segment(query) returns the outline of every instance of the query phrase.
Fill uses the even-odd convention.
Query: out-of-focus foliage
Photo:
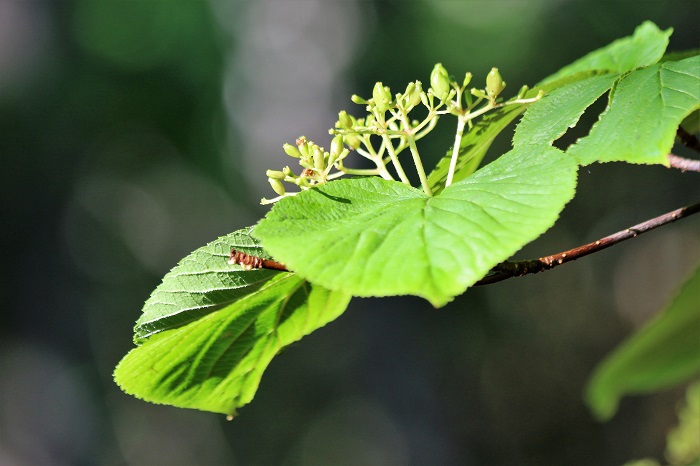
[[[619,399],[624,395],[636,393],[648,393],[674,385],[700,374],[700,267],[685,283],[678,294],[663,312],[614,351],[600,366],[592,377],[586,393],[587,401],[597,416],[602,419],[609,419],[616,412]]]
[[[682,466],[683,465],[695,465],[700,464],[700,382],[696,382],[688,387],[685,399],[678,411],[679,422],[677,427],[670,432],[667,439],[667,444],[666,457],[672,465]]]
[[[700,382],[696,382],[687,388],[686,397],[681,404],[678,410],[678,425],[668,433],[665,456],[670,466],[695,466],[700,465]],[[656,466],[660,464],[657,460],[647,458],[628,462],[623,466]]]

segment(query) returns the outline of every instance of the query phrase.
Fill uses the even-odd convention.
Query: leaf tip
[[[586,404],[597,421],[602,422],[607,421],[613,417],[618,410],[619,396],[610,387],[600,382],[600,379],[594,379],[588,386],[585,391],[584,400]]]

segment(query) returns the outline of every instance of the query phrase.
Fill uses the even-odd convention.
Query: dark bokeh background
[[[491,66],[498,66],[512,90],[535,82],[578,57],[632,31],[644,19],[675,29],[670,48],[680,50],[700,46],[700,4],[696,1],[322,1],[60,1],[0,0],[0,133],[3,278],[0,287],[4,309],[0,318],[0,465],[123,464],[144,465],[275,464],[615,465],[642,456],[661,458],[666,430],[674,424],[678,390],[624,400],[617,416],[607,424],[596,424],[582,402],[582,389],[593,367],[608,351],[656,312],[700,257],[700,221],[693,217],[555,271],[471,290],[440,311],[417,298],[355,299],[341,319],[298,343],[274,360],[253,403],[232,423],[218,415],[147,404],[121,393],[111,380],[112,368],[131,347],[131,330],[145,298],[177,260],[216,237],[256,222],[264,213],[258,198],[271,195],[263,170],[287,164],[280,147],[303,133],[324,146],[338,109],[352,109],[350,94],[368,95],[375,80],[399,88],[415,78],[425,81],[438,60],[457,76],[470,69],[479,83]],[[699,176],[664,169],[610,164],[581,170],[579,193],[554,229],[518,255],[530,258],[584,243],[698,199]],[[449,127],[422,152],[439,157],[450,144]],[[494,155],[507,149],[507,134],[495,145]]]

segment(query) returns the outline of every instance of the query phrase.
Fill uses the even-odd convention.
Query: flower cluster
[[[432,195],[417,147],[416,142],[433,130],[442,115],[452,115],[457,117],[457,128],[446,186],[451,184],[459,151],[459,145],[467,125],[471,128],[473,119],[489,111],[506,105],[530,103],[540,99],[542,92],[533,98],[525,98],[528,89],[525,85],[515,98],[505,102],[499,97],[506,85],[496,67],[487,74],[485,88],[468,88],[472,78],[472,73],[466,73],[460,84],[453,79],[441,64],[437,64],[431,72],[429,89],[424,92],[421,81],[415,81],[408,84],[404,92],[392,95],[390,88],[377,81],[374,87],[371,98],[365,99],[353,94],[351,101],[366,107],[367,115],[359,119],[344,111],[340,112],[334,127],[328,132],[334,136],[329,152],[302,136],[296,140],[296,145],[284,144],[284,150],[289,156],[298,160],[303,171],[297,176],[288,166],[281,171],[267,170],[267,176],[270,184],[279,197],[270,200],[262,199],[263,204],[271,203],[298,192],[287,192],[284,183],[291,183],[303,190],[322,184],[345,175],[374,175],[389,180],[394,180],[390,167],[402,183],[411,184],[398,156],[408,148],[425,194]],[[350,152],[354,152],[370,161],[375,168],[357,169],[346,167],[343,162]],[[408,115],[417,107],[424,107],[427,112],[421,119],[413,119]]]
[[[275,192],[281,196],[287,195],[283,182],[291,183],[303,189],[307,189],[343,175],[343,172],[330,173],[334,167],[342,167],[342,161],[349,153],[349,149],[344,148],[342,136],[336,136],[331,143],[330,152],[302,136],[296,140],[296,146],[285,144],[283,148],[287,155],[298,160],[303,169],[300,175],[295,175],[288,165],[281,170],[267,170],[268,181]],[[262,203],[268,203],[264,199]]]

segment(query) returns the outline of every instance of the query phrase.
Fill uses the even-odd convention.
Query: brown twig
[[[590,243],[566,251],[532,260],[527,260],[514,262],[506,261],[493,268],[490,274],[478,281],[475,285],[483,285],[495,283],[513,277],[536,273],[551,269],[557,266],[577,259],[609,247],[638,235],[696,213],[700,212],[700,202],[692,205],[678,209],[638,224]]]
[[[532,260],[514,261],[505,261],[493,268],[490,273],[472,286],[492,284],[511,278],[544,271],[604,249],[648,231],[691,215],[700,212],[700,202],[656,217],[590,243],[562,252]],[[239,264],[245,269],[261,268],[282,271],[289,271],[285,266],[277,261],[265,259],[247,254],[234,249],[230,252],[229,264]]]
[[[700,140],[694,135],[688,132],[680,126],[679,126],[677,130],[677,136],[685,146],[696,151],[696,152],[700,152]]]
[[[687,171],[700,172],[700,160],[689,159],[672,154],[668,154],[667,159],[669,162],[669,167],[679,169],[682,171]]]

